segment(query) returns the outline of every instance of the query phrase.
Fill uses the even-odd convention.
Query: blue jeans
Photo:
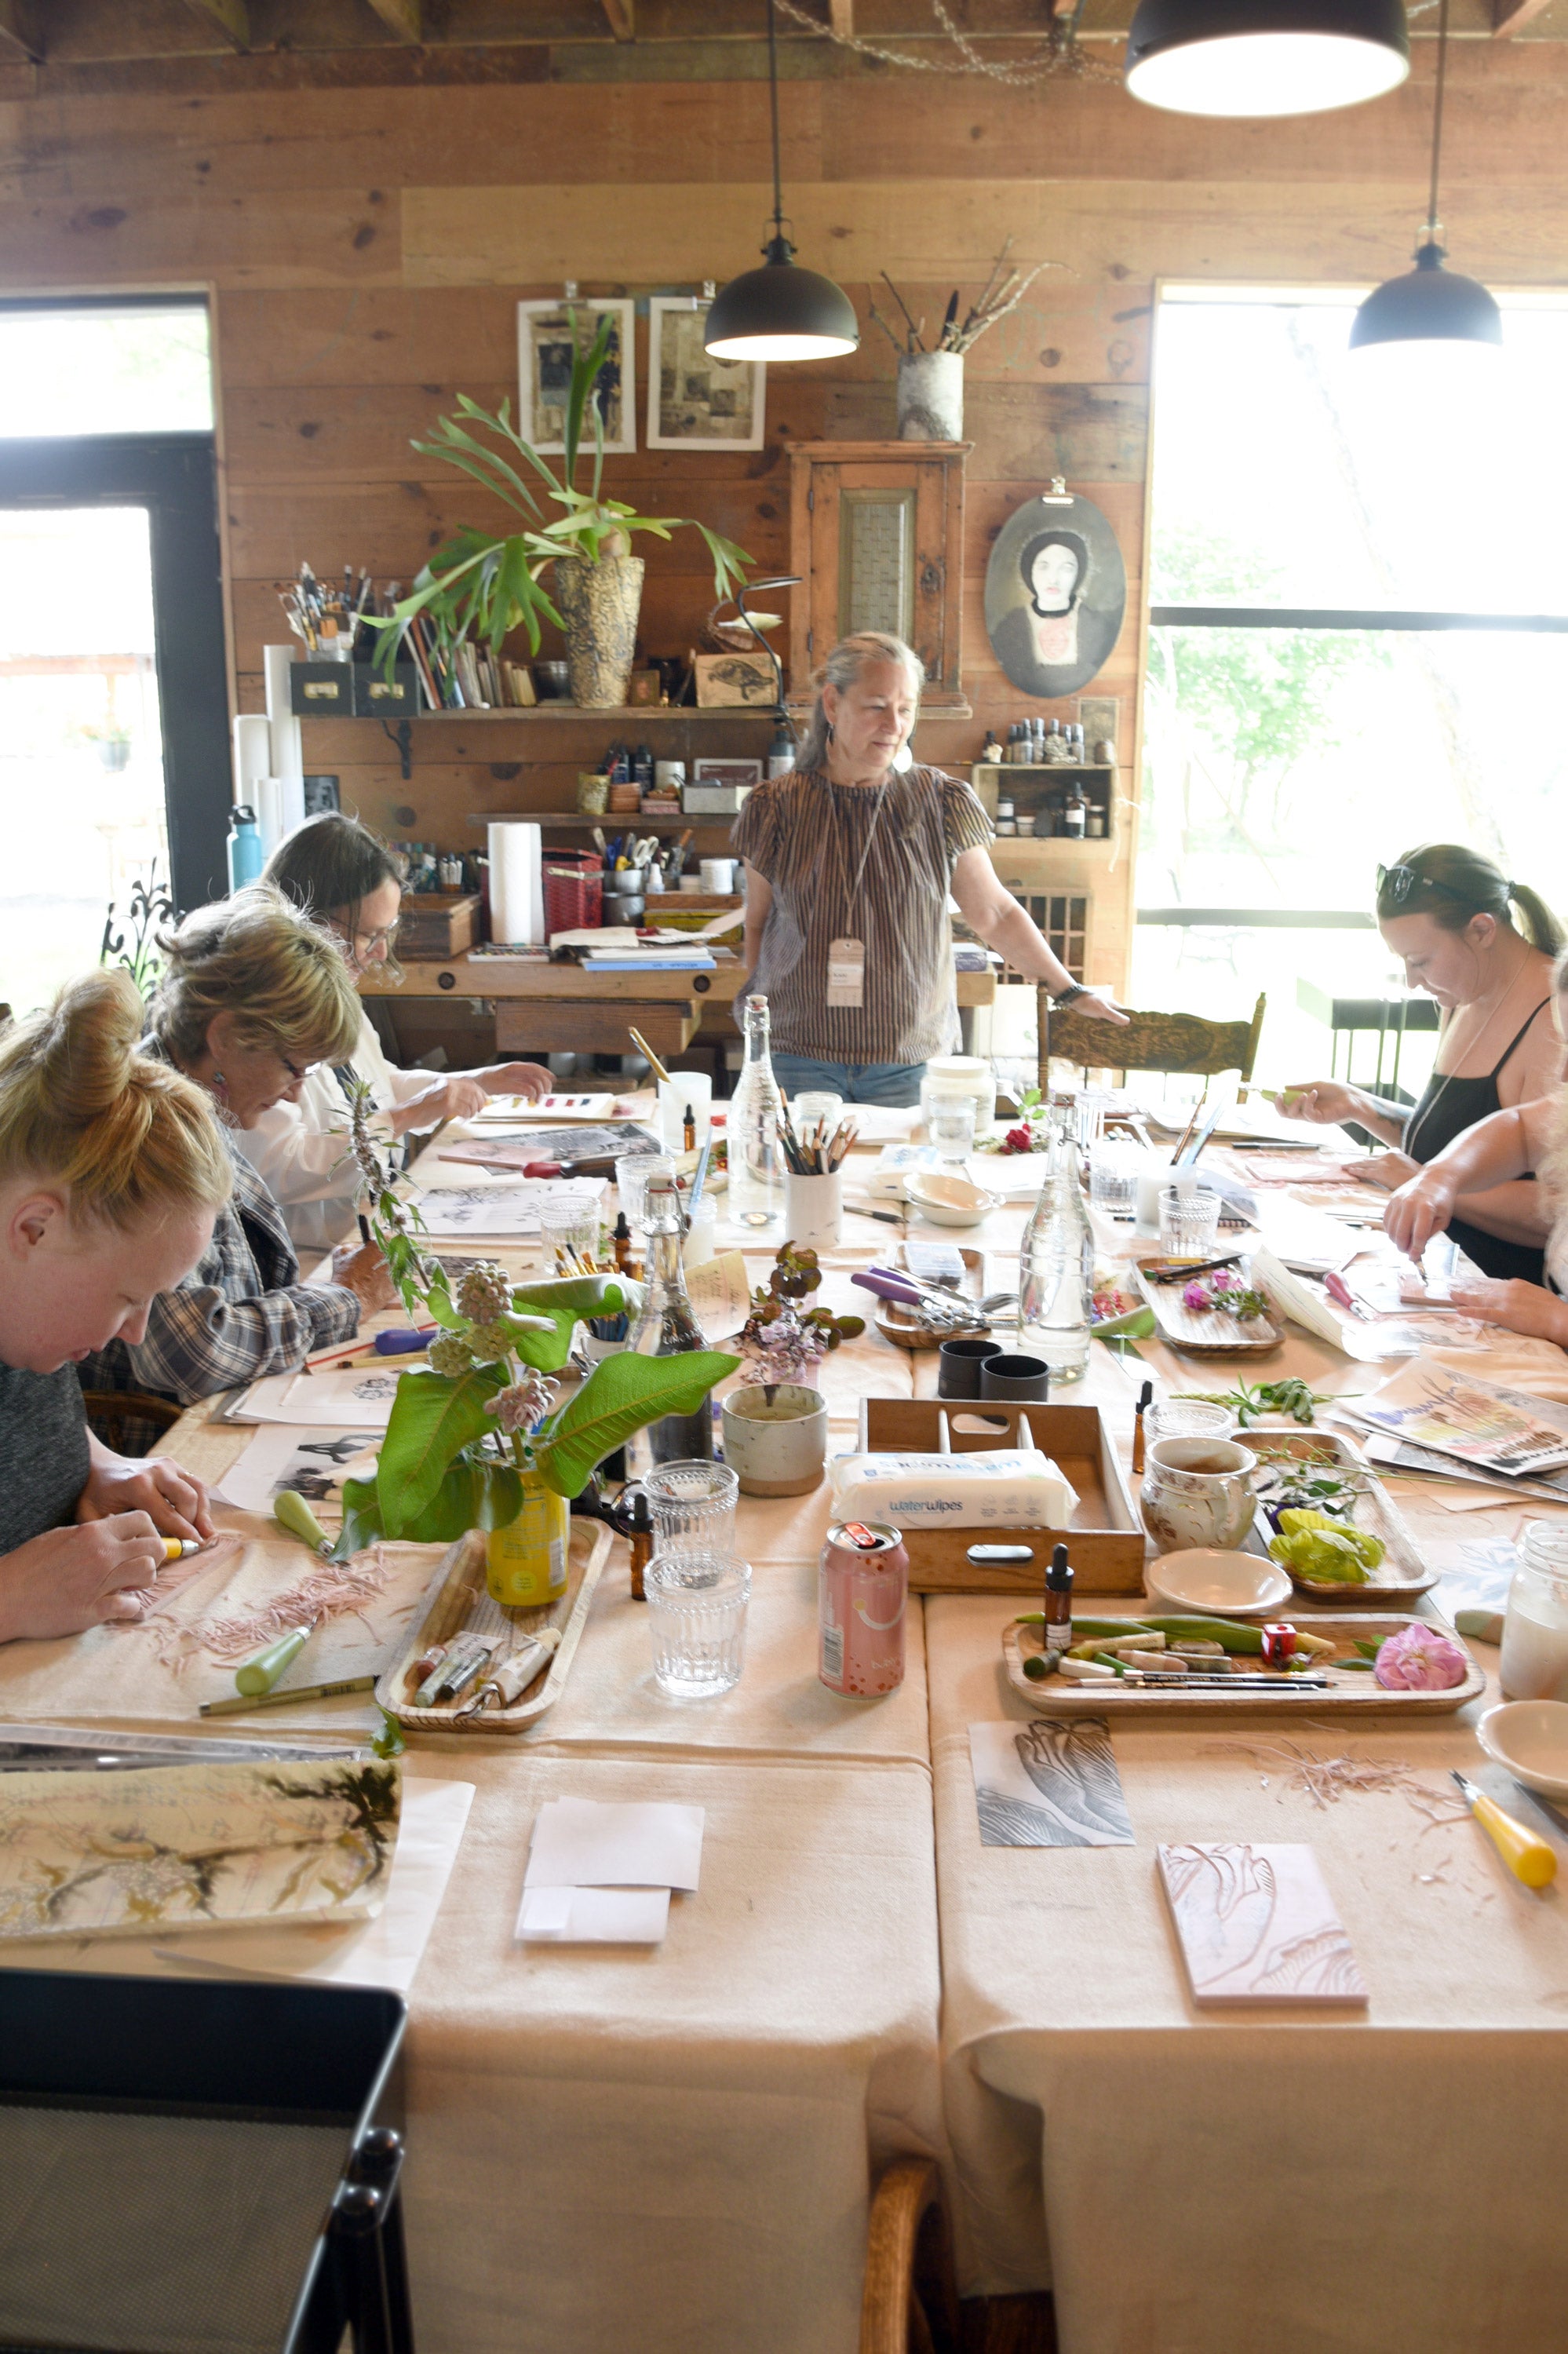
[[[897,1107],[916,1107],[926,1065],[838,1063],[777,1052],[771,1056],[773,1071],[787,1098],[803,1091],[835,1092],[846,1101]]]

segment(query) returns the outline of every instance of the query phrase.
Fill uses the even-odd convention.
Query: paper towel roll
[[[545,939],[540,827],[534,823],[503,822],[489,824],[488,832],[491,928],[493,940],[512,945],[540,944]]]
[[[254,779],[252,789],[254,795],[253,806],[255,810],[264,859],[270,857],[278,847],[285,831],[282,820],[282,793],[280,780],[271,775]]]
[[[301,724],[291,706],[290,673],[293,664],[292,646],[268,646],[263,649],[268,715],[271,752],[268,773],[278,780],[281,798],[281,825],[286,834],[304,821],[303,750]]]
[[[260,779],[272,775],[270,723],[264,715],[238,715],[233,721],[234,790],[236,801],[256,807]]]

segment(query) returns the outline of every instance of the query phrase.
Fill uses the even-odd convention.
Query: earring
[[[836,731],[833,724],[829,722],[826,726],[826,741],[831,744],[836,740]]]

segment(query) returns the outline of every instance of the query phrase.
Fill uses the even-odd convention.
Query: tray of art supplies
[[[1282,1317],[1266,1292],[1254,1286],[1249,1257],[1216,1252],[1211,1258],[1192,1262],[1189,1270],[1179,1261],[1156,1254],[1140,1254],[1134,1263],[1135,1279],[1155,1317],[1160,1337],[1175,1349],[1190,1354],[1215,1356],[1260,1356],[1276,1351],[1283,1342]],[[1235,1300],[1235,1308],[1224,1305],[1227,1290]]]
[[[872,1485],[863,1516],[885,1520],[901,1528],[909,1559],[911,1589],[925,1592],[1036,1593],[1057,1543],[1069,1544],[1079,1593],[1140,1595],[1146,1541],[1110,1431],[1099,1408],[1093,1405],[867,1398],[860,1402],[859,1454],[904,1458],[1037,1450],[1046,1456],[1069,1491],[1063,1526],[1023,1525],[989,1516],[1002,1501],[993,1505],[981,1488],[967,1498],[942,1496],[942,1469],[887,1478],[885,1500]],[[924,1506],[909,1504],[927,1485],[932,1490]],[[966,1524],[953,1525],[953,1502],[958,1502]],[[921,1509],[931,1511],[932,1521],[922,1524]]]
[[[514,1735],[524,1732],[559,1699],[578,1645],[592,1596],[610,1547],[611,1532],[603,1522],[575,1517],[570,1520],[566,1585],[559,1597],[538,1608],[511,1608],[496,1603],[487,1592],[484,1532],[473,1530],[449,1548],[424,1606],[396,1659],[376,1685],[376,1700],[406,1731]],[[491,1654],[479,1676],[455,1697],[420,1706],[416,1696],[443,1665],[454,1673],[462,1657],[458,1639],[467,1636]],[[546,1645],[526,1683],[508,1701],[493,1694],[479,1710],[460,1719],[457,1712],[482,1693],[488,1678],[519,1657],[523,1672],[533,1659],[524,1648],[532,1638]]]
[[[617,1158],[641,1150],[654,1153],[663,1150],[651,1130],[630,1123],[616,1129],[605,1126],[522,1130],[515,1134],[479,1135],[438,1149],[440,1161],[508,1173],[545,1173],[550,1163],[564,1173],[610,1174]]]
[[[1134,1656],[1149,1660],[1170,1655],[1176,1642],[1218,1647],[1192,1653],[1181,1676],[1206,1679],[1184,1690],[1149,1669],[1140,1683],[1136,1667],[1087,1681],[1067,1681],[1058,1670],[1041,1675],[1044,1628],[1032,1615],[1014,1619],[1002,1631],[1002,1651],[1010,1687],[1036,1712],[1055,1716],[1187,1717],[1287,1711],[1308,1717],[1322,1712],[1402,1717],[1450,1713],[1484,1694],[1488,1681],[1461,1639],[1442,1624],[1402,1615],[1330,1614],[1319,1610],[1280,1618],[1294,1630],[1298,1649],[1309,1648],[1308,1667],[1298,1671],[1271,1668],[1264,1658],[1266,1628],[1260,1622],[1151,1612],[1147,1618],[1100,1617],[1074,1609],[1074,1647],[1117,1644],[1119,1658],[1140,1631],[1157,1639],[1153,1652],[1139,1647]],[[1386,1639],[1415,1626],[1463,1653],[1466,1670],[1462,1681],[1443,1690],[1388,1688],[1377,1681],[1372,1657]]]
[[[1383,1550],[1376,1562],[1367,1558],[1374,1547],[1363,1547],[1361,1560],[1362,1582],[1353,1584],[1341,1577],[1313,1577],[1309,1561],[1278,1560],[1298,1592],[1336,1606],[1370,1605],[1376,1607],[1414,1600],[1436,1583],[1441,1572],[1425,1562],[1404,1517],[1358,1447],[1348,1437],[1318,1429],[1260,1425],[1234,1433],[1236,1443],[1255,1453],[1266,1476],[1253,1483],[1260,1491],[1256,1539],[1266,1548],[1277,1531],[1273,1515],[1283,1510],[1315,1511],[1344,1524],[1351,1534],[1372,1538]]]
[[[938,1349],[945,1340],[987,1332],[991,1326],[975,1305],[985,1294],[985,1253],[976,1249],[918,1240],[896,1243],[882,1262],[895,1272],[907,1275],[937,1295],[924,1316],[917,1305],[891,1299],[879,1299],[872,1317],[876,1330],[888,1342],[912,1352]]]

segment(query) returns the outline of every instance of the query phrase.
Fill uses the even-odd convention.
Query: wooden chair
[[[893,2161],[879,2181],[871,2205],[860,2336],[860,2354],[959,2354],[961,2326],[954,2274],[950,2233],[938,2167],[929,2158],[906,2158]]]
[[[1130,1011],[1127,1029],[1083,1016],[1071,1010],[1053,1015],[1045,986],[1037,989],[1039,1087],[1049,1093],[1048,1063],[1053,1056],[1068,1060],[1086,1072],[1093,1067],[1119,1070],[1124,1084],[1129,1071],[1150,1071],[1212,1076],[1235,1069],[1244,1082],[1251,1079],[1266,1004],[1266,994],[1259,994],[1250,1020],[1225,1022],[1187,1013]]]
[[[146,1393],[90,1390],[83,1393],[88,1426],[103,1444],[122,1454],[138,1457],[149,1453],[158,1438],[179,1419],[182,1410],[178,1405],[165,1398]]]

